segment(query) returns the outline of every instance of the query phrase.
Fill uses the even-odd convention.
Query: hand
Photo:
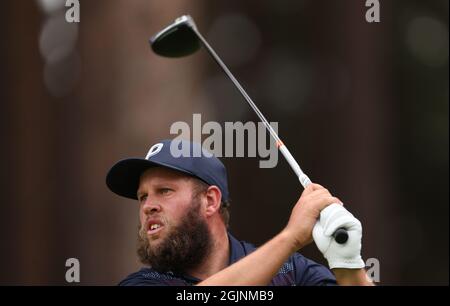
[[[303,192],[300,198],[293,209],[288,224],[284,230],[294,242],[294,252],[312,242],[312,234],[313,228],[317,221],[322,210],[329,205],[333,203],[343,203],[337,198],[332,196],[329,191],[320,185],[311,183]]]
[[[327,260],[331,269],[338,268],[353,269],[364,268],[365,265],[361,257],[361,250],[362,228],[360,221],[357,219],[341,205],[337,204],[332,204],[321,211],[320,218],[314,227],[313,232],[314,241],[319,249]],[[347,231],[349,236],[347,242],[343,244],[338,244],[334,239],[332,235],[338,228],[345,228]]]

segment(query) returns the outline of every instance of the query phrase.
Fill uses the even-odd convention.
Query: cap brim
[[[155,162],[140,158],[132,158],[123,160],[116,163],[109,171],[106,178],[106,184],[111,191],[121,196],[128,198],[137,200],[137,191],[139,187],[140,177],[143,172],[152,167],[156,167],[160,166],[183,172],[184,174],[193,175],[193,174],[185,170],[169,165],[159,162]]]

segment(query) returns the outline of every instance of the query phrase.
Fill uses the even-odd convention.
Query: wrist
[[[344,258],[340,256],[333,256],[327,255],[329,256],[325,256],[328,262],[330,269],[335,269],[339,268],[348,269],[360,269],[365,267],[365,264],[360,255],[350,258]]]
[[[304,236],[293,232],[288,229],[284,229],[278,236],[287,244],[289,245],[292,252],[293,253],[299,250],[308,244],[307,240]]]

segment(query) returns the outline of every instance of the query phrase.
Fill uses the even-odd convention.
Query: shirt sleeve
[[[336,280],[334,276],[330,270],[324,266],[306,258],[301,255],[297,253],[295,254],[293,259],[295,267],[296,275],[296,284],[300,286],[333,286],[337,285]]]

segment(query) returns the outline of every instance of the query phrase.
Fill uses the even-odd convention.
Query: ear
[[[207,217],[211,217],[212,216],[217,212],[219,211],[221,202],[221,193],[220,189],[216,186],[212,185],[213,186],[209,186],[208,190],[206,192],[206,202],[205,213]]]

